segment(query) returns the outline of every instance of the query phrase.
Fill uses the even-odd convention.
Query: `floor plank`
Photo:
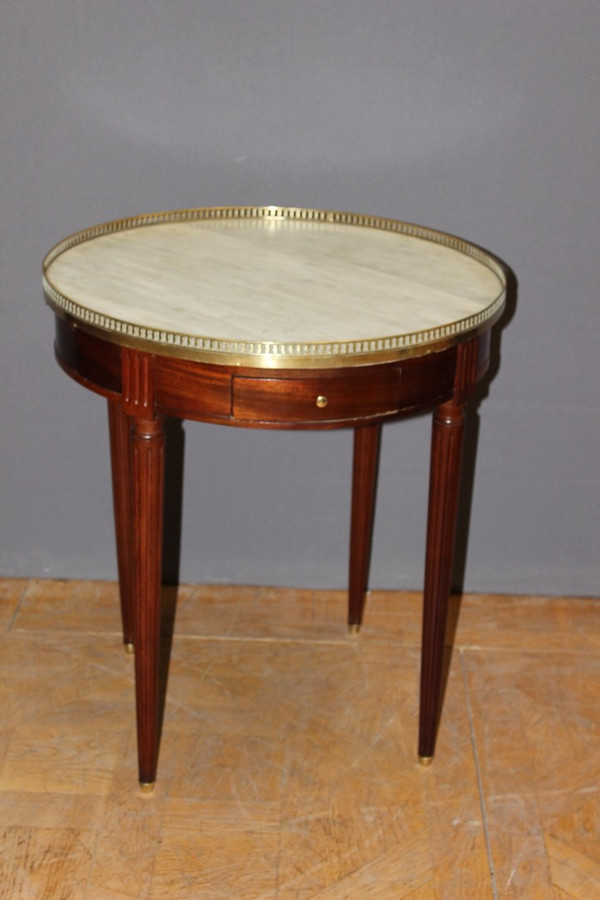
[[[531,898],[566,900],[600,896],[600,631],[599,602],[592,599],[468,596],[454,602],[449,630],[448,681],[434,765],[424,770],[415,759],[421,596],[380,591],[369,594],[362,633],[347,635],[344,592],[300,591],[260,587],[183,585],[165,592],[165,627],[174,629],[157,789],[151,797],[137,791],[132,658],[122,651],[116,584],[0,578],[0,898],[108,900],[224,900],[471,900]]]

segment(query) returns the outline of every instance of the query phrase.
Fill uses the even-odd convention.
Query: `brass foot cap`
[[[422,767],[427,767],[431,765],[433,761],[433,757],[431,756],[419,756],[419,763],[420,763]]]
[[[155,782],[139,782],[140,789],[143,794],[153,794],[155,786]]]
[[[351,635],[355,635],[359,633],[360,631],[360,623],[351,623],[353,624],[349,624],[348,628]]]
[[[125,652],[128,654],[133,654],[134,652],[134,644],[130,642],[126,642],[124,645]]]

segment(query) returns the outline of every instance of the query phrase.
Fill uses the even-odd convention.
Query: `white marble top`
[[[353,365],[423,353],[464,339],[490,325],[502,310],[506,283],[501,265],[487,253],[457,238],[393,221],[335,213],[266,207],[250,209],[196,210],[123,220],[83,232],[59,244],[44,260],[44,286],[50,305],[110,339],[159,352],[216,362],[270,367]]]

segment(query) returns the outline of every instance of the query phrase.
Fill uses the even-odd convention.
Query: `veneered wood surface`
[[[132,415],[150,402],[155,414],[249,427],[320,428],[351,426],[364,419],[389,419],[440,403],[452,396],[458,356],[457,347],[397,362],[355,367],[317,370],[262,370],[208,364],[146,353],[117,345],[88,333],[71,319],[56,316],[55,352],[60,365],[76,381],[110,399],[119,393]],[[482,366],[487,361],[488,347],[486,334],[475,340]],[[321,409],[315,404],[318,396],[327,397],[327,405]]]

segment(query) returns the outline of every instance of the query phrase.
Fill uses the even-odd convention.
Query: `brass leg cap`
[[[141,792],[146,795],[154,793],[155,782],[140,782],[139,784]]]
[[[125,652],[128,654],[133,654],[134,652],[134,644],[131,642],[126,642],[124,645]]]
[[[433,756],[419,756],[419,762],[422,767],[428,767],[432,764],[433,760]]]
[[[349,627],[349,632],[351,635],[355,635],[359,633],[360,631],[360,623],[351,623],[353,624],[349,624],[348,629]]]

